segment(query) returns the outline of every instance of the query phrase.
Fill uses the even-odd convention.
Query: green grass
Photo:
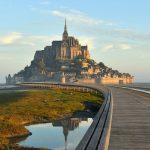
[[[27,134],[29,132],[25,129],[24,124],[28,123],[39,122],[50,121],[65,117],[66,116],[75,112],[78,111],[84,110],[85,108],[84,102],[88,101],[96,103],[101,104],[103,100],[99,95],[92,94],[90,93],[86,93],[69,90],[49,89],[51,90],[41,90],[19,91],[12,91],[0,93],[0,137],[9,137],[19,135]]]

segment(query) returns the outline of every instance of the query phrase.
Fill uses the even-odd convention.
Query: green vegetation
[[[16,91],[12,91],[2,92],[1,90],[0,97],[0,144],[6,144],[9,142],[3,137],[9,137],[20,136],[29,134],[29,132],[24,126],[24,124],[42,122],[50,121],[65,117],[77,111],[80,111],[86,109],[84,103],[87,101],[101,104],[103,99],[99,96],[101,95],[96,95],[91,93],[87,93],[70,90],[50,89],[48,90],[38,90]]]

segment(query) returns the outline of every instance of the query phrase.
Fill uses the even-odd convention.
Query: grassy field
[[[103,99],[101,96],[89,93],[77,92],[77,91],[53,89],[48,89],[50,90],[40,90],[18,91],[14,91],[0,92],[0,141],[6,142],[8,141],[3,138],[6,137],[19,136],[29,134],[29,132],[24,126],[24,124],[31,123],[50,121],[62,118],[75,112],[80,111],[86,109],[84,103],[88,101],[88,102],[92,102],[100,104],[102,103]]]

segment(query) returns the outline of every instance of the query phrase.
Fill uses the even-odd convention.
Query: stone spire
[[[66,40],[68,37],[67,27],[66,22],[66,17],[65,19],[65,23],[63,35],[63,40]]]
[[[67,27],[66,22],[66,17],[65,19],[65,24],[64,31],[68,32],[67,31]]]

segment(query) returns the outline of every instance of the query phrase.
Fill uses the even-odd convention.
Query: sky
[[[135,82],[150,82],[150,0],[31,0],[0,0],[0,83],[5,83],[5,76],[9,74],[13,75],[21,70],[26,66],[30,64],[34,57],[35,51],[44,49],[45,45],[51,45],[52,40],[61,40],[64,27],[64,20],[67,19],[67,27],[69,35],[74,36],[79,39],[80,43],[83,45],[88,45],[91,56],[91,58],[98,62],[103,62],[108,66],[116,70],[129,73],[135,77]]]

